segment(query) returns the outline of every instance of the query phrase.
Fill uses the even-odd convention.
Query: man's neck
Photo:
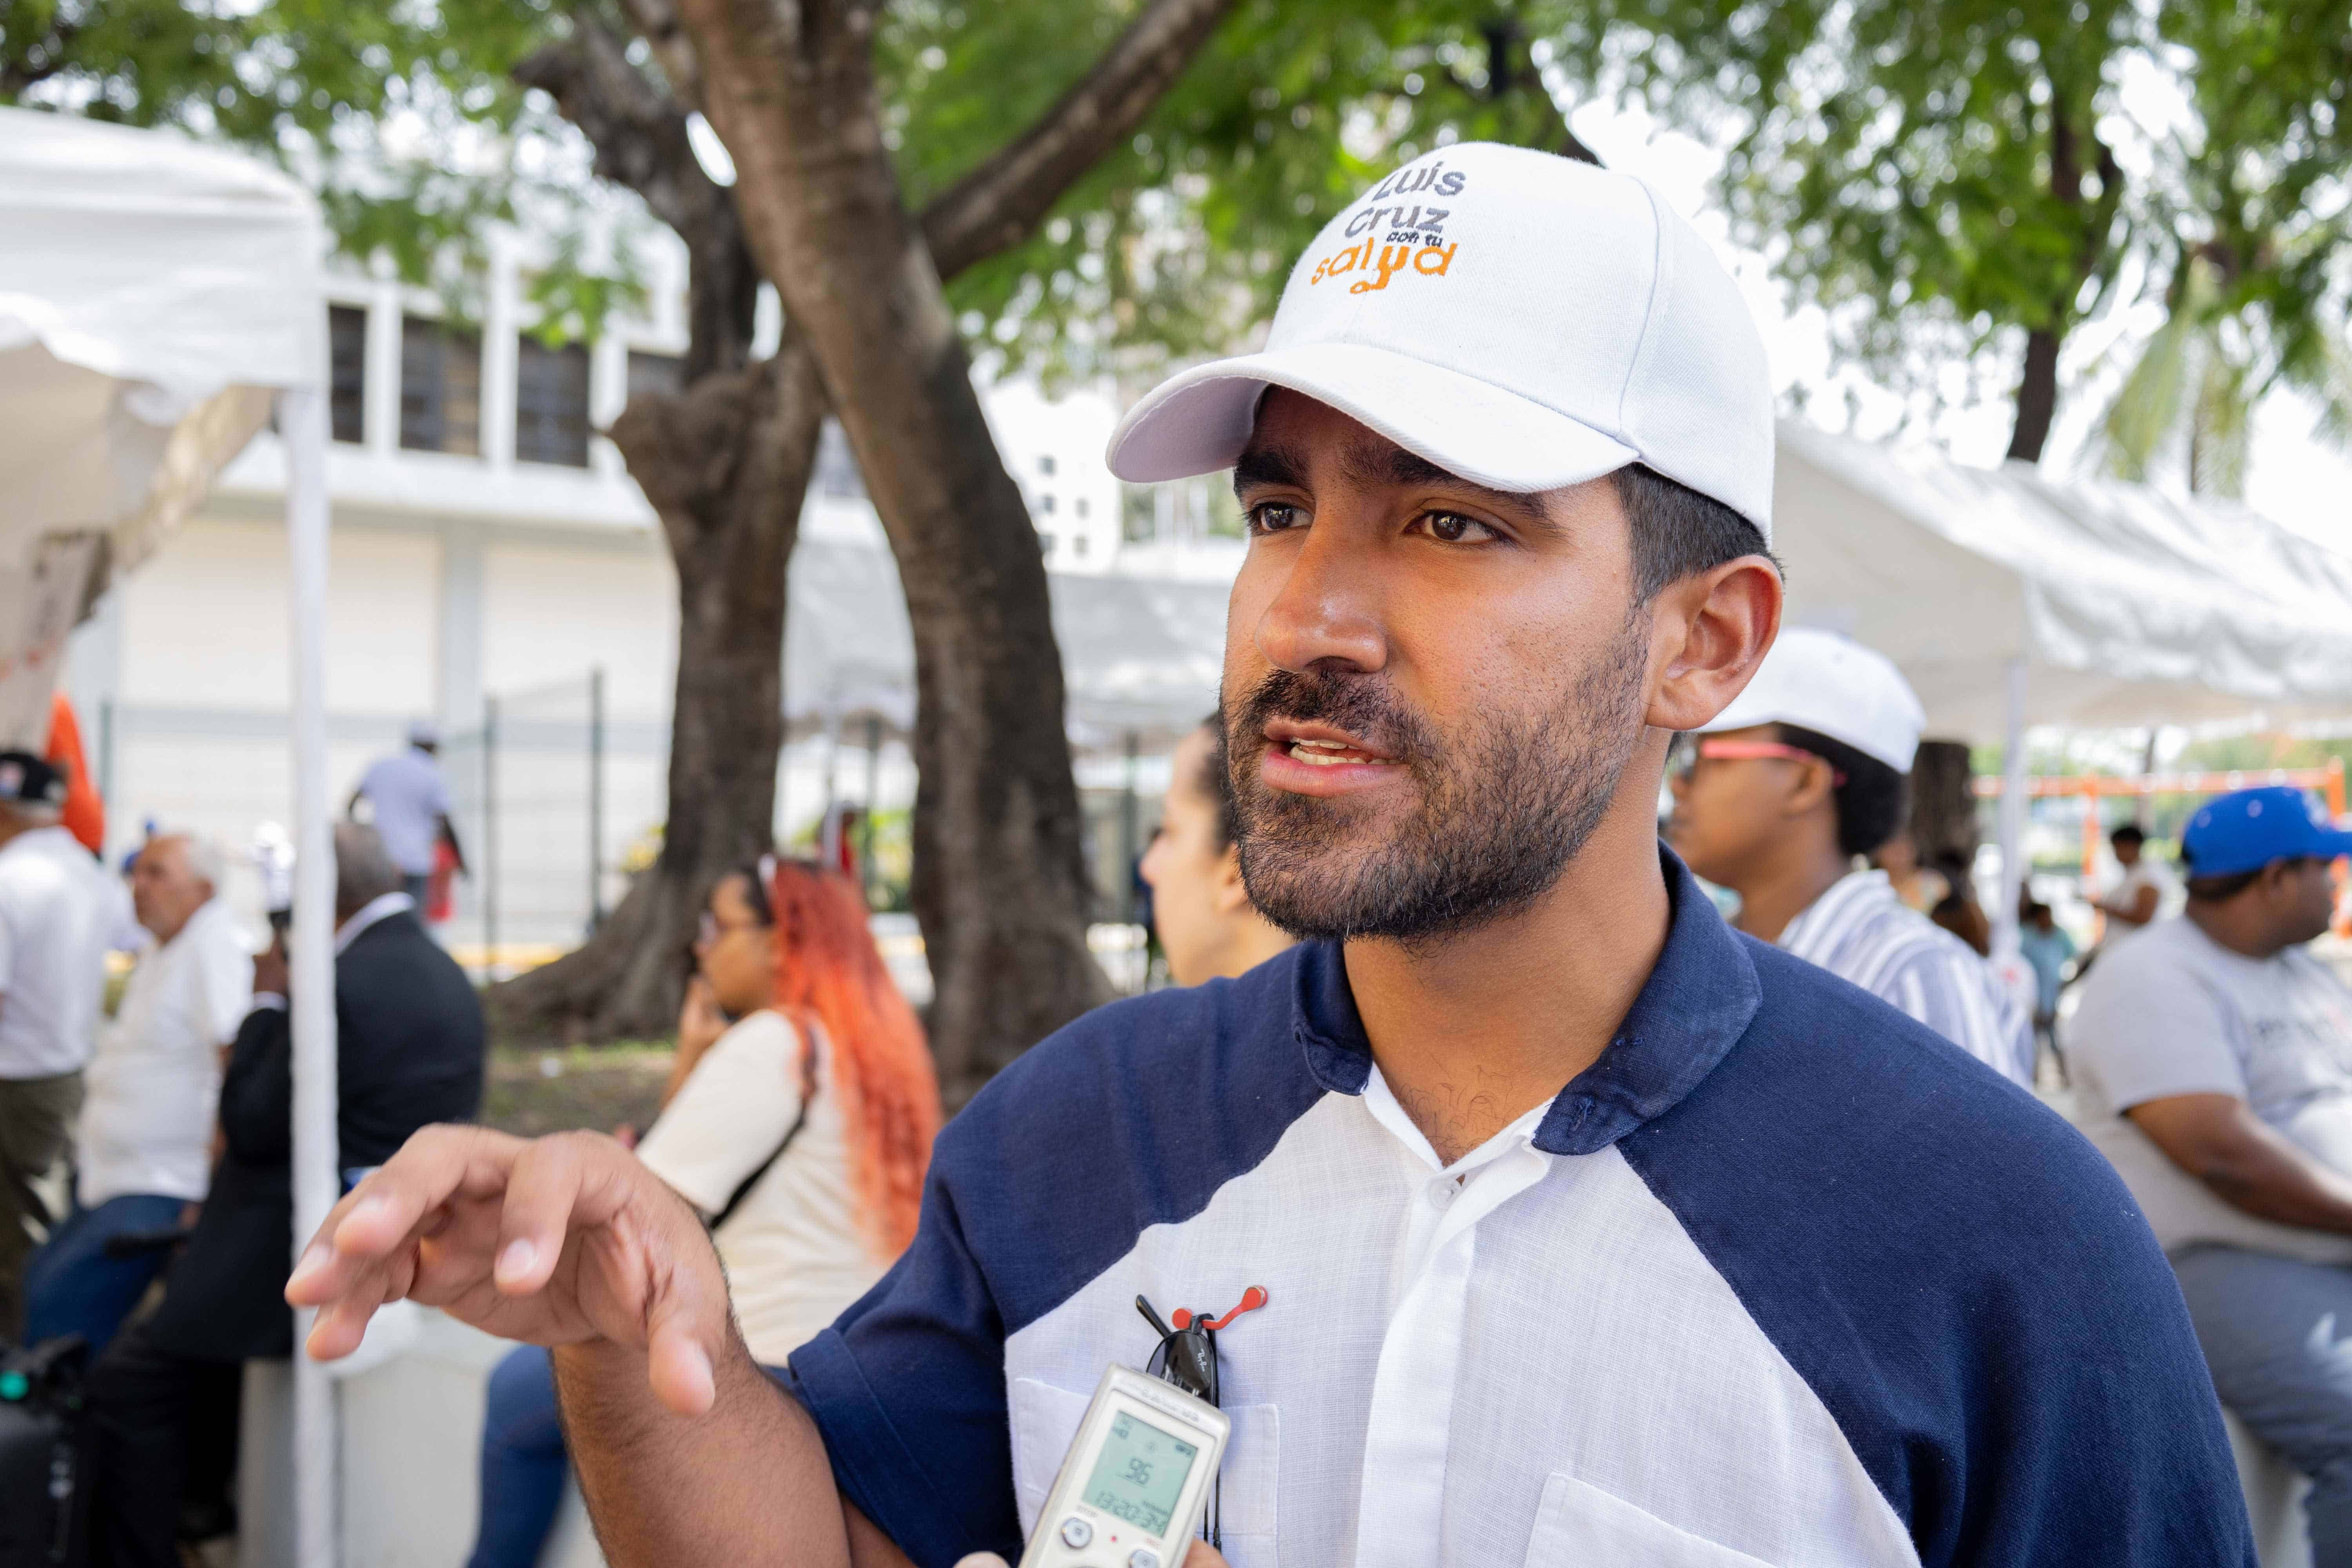
[[[2279,943],[2257,922],[2242,918],[2231,902],[2191,899],[2184,910],[2185,916],[2217,944],[2241,955],[2262,962],[2274,958],[2290,944]]]
[[[1831,887],[1850,873],[1851,860],[1837,847],[1833,824],[1824,832],[1822,826],[1808,820],[1796,823],[1751,871],[1733,884],[1742,901],[1735,924],[1740,930],[1766,942],[1777,942],[1787,929]]]
[[[1533,1108],[1548,1101],[1601,1055],[1646,982],[1664,942],[1671,911],[1647,797],[1612,811],[1551,889],[1527,909],[1454,936],[1405,943],[1385,939],[1350,941],[1344,949],[1348,978],[1376,1061],[1387,1083],[1444,1163],[1451,1164]],[[1642,791],[1620,789],[1619,807]]]

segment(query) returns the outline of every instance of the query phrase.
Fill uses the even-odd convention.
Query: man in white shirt
[[[153,940],[133,971],[86,1074],[86,1094],[78,1132],[76,1210],[33,1258],[26,1273],[28,1339],[79,1332],[98,1353],[162,1268],[167,1253],[156,1247],[110,1258],[107,1244],[115,1237],[171,1231],[207,1192],[224,1046],[232,1040],[250,1002],[252,966],[246,942],[218,890],[226,878],[222,851],[192,832],[169,832],[150,837],[134,861],[131,892],[138,921]]]
[[[1043,1511],[1106,1364],[1146,1365],[1165,1338],[1136,1300],[1215,1326],[1214,1353],[1173,1345],[1164,1365],[1232,1417],[1209,1533],[1188,1568],[1424,1568],[1430,1564],[2251,1564],[2252,1549],[2218,1406],[2169,1270],[2113,1173],[2049,1111],[1876,997],[1726,925],[1655,826],[1668,742],[1728,706],[1774,640],[1782,584],[1769,554],[1774,407],[1762,342],[1708,243],[1637,179],[1521,148],[1456,142],[1413,159],[1338,214],[1294,268],[1264,353],[1182,371],[1125,416],[1108,466],[1139,484],[1231,470],[1251,537],[1229,608],[1222,699],[1243,877],[1253,905],[1301,941],[1238,978],[1154,991],[1100,1009],[1024,1053],[941,1131],[912,1247],[878,1286],[772,1375],[744,1348],[700,1216],[612,1140],[426,1128],[339,1204],[288,1280],[289,1299],[320,1309],[308,1348],[348,1354],[378,1305],[405,1295],[551,1351],[567,1436],[601,1541],[614,1562],[940,1568],[1049,1532],[1103,1564],[1176,1568],[1174,1542],[1140,1546],[1113,1515]]]
[[[2105,931],[2099,949],[2102,958],[2112,955],[2159,920],[2179,913],[2182,896],[2179,881],[2163,863],[2147,855],[2145,830],[2134,824],[2125,824],[2113,830],[2108,839],[2120,870],[2116,881],[2094,904],[2105,920]]]
[[[1856,858],[1895,837],[1906,816],[1908,775],[1926,719],[1917,699],[1891,660],[1834,632],[1799,627],[1785,629],[1745,692],[1710,723],[1686,739],[1671,776],[1675,805],[1668,840],[1696,874],[1740,894],[1737,927],[1832,972],[1885,1000],[2010,1078],[2030,1088],[2035,1055],[2030,1017],[2013,1004],[1974,950],[1900,900],[1883,870],[1855,868]]]
[[[0,752],[0,1342],[16,1342],[23,1330],[22,1273],[34,1239],[27,1225],[50,1218],[33,1184],[63,1155],[82,1094],[82,1075],[100,1014],[116,894],[98,863],[59,823],[68,782],[55,767],[26,752]]]
[[[2069,1061],[2089,1134],[2117,1166],[2172,1258],[2219,1394],[2249,1426],[2315,1481],[2307,1504],[2315,1563],[2352,1563],[2352,992],[2305,946],[2326,929],[2334,903],[2330,867],[2352,844],[2300,790],[2279,786],[2236,792],[2200,807],[2183,837],[2189,878],[2185,914],[2158,923],[2092,968],[2069,1037]]]

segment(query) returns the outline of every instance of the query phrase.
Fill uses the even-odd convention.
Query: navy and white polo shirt
[[[880,1286],[793,1356],[788,1382],[819,1425],[844,1493],[925,1568],[986,1548],[1016,1557],[1105,1364],[1140,1365],[1155,1344],[1132,1300],[1221,1313],[1257,1284],[1272,1300],[1219,1334],[1223,1404],[1234,1423],[1223,1469],[1223,1542],[1236,1568],[1460,1564],[2252,1564],[2250,1534],[2211,1386],[2169,1268],[2107,1163],[2027,1094],[1885,1004],[1813,966],[1731,931],[1670,855],[1674,917],[1664,953],[1615,1040],[1559,1097],[1444,1171],[1375,1068],[1336,946],[1304,945],[1238,979],[1105,1007],[1038,1046],[991,1085],[939,1138],[916,1244]]]

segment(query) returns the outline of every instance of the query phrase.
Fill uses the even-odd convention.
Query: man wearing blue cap
[[[2221,1396],[2249,1426],[2315,1481],[2307,1504],[2315,1563],[2352,1564],[2352,1346],[2340,1331],[2352,1316],[2352,991],[2305,947],[2328,926],[2335,898],[2329,867],[2352,843],[2301,790],[2272,786],[2232,793],[2200,807],[2183,836],[2189,899],[2183,917],[2161,921],[2093,969],[2070,1035],[2070,1058],[2094,1140],[2111,1155],[2171,1256]]]

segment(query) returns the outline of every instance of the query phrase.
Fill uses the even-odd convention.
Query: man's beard
[[[1400,760],[1419,785],[1419,807],[1390,828],[1386,840],[1353,848],[1350,830],[1370,814],[1359,800],[1303,795],[1266,786],[1255,767],[1228,768],[1235,798],[1240,868],[1250,900],[1268,921],[1301,939],[1387,938],[1406,941],[1458,933],[1521,910],[1552,888],[1607,813],[1640,734],[1648,617],[1638,611],[1559,707],[1532,716],[1484,713],[1450,742],[1394,697],[1382,677],[1275,671],[1226,716],[1221,744],[1254,755],[1268,721],[1279,718],[1331,724]]]

